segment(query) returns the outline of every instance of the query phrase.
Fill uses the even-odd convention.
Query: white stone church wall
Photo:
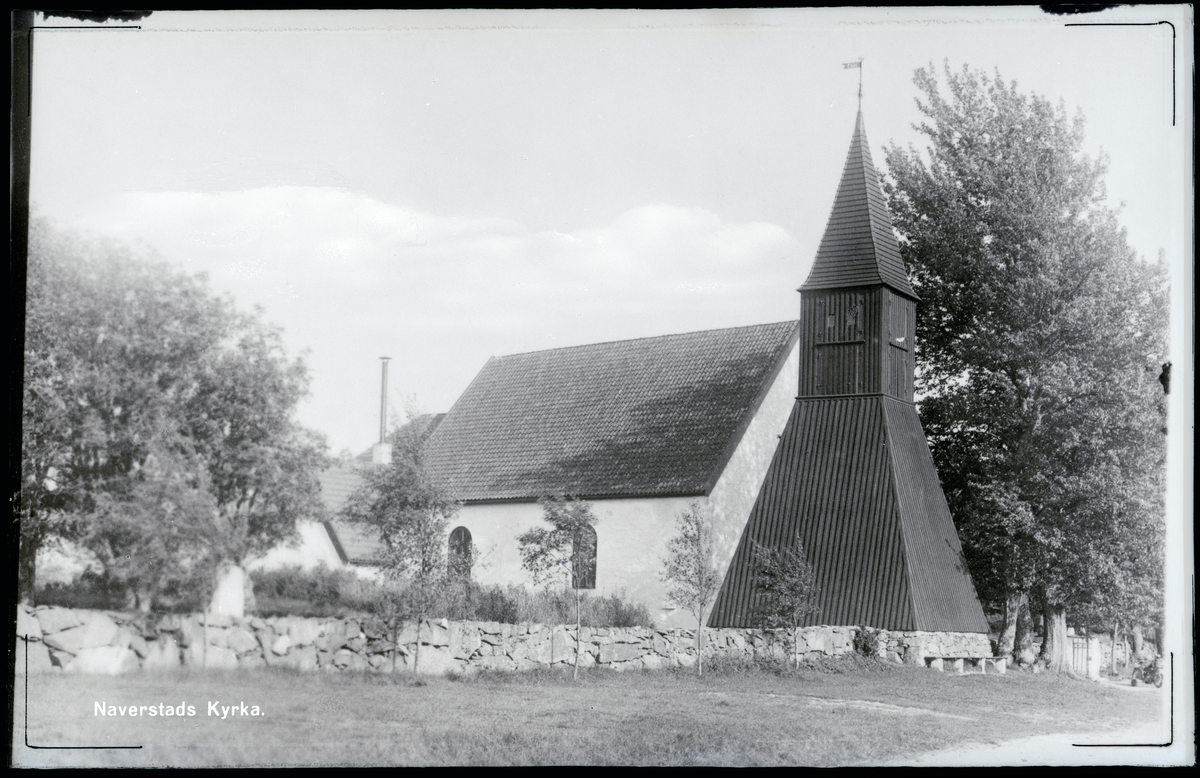
[[[275,547],[262,558],[247,565],[248,571],[261,570],[275,570],[286,567],[297,566],[306,570],[312,569],[322,564],[331,569],[350,567],[343,564],[324,526],[320,522],[305,521],[298,523],[297,528],[300,537],[299,542],[293,545],[286,544]]]
[[[676,520],[693,498],[710,507],[714,520],[716,554],[714,561],[722,577],[727,570],[793,406],[798,388],[798,351],[792,350],[745,432],[709,497],[682,498],[608,499],[592,501],[597,521],[597,595],[621,594],[628,600],[645,604],[660,627],[694,627],[694,615],[676,608],[667,600],[668,585],[660,579],[669,540],[676,535]],[[516,537],[529,529],[543,525],[541,508],[535,503],[466,504],[448,529],[464,525],[470,532],[478,558],[473,575],[482,584],[531,584],[530,576],[522,568]]]

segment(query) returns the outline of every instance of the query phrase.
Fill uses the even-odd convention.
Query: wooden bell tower
[[[913,400],[916,295],[909,282],[870,154],[860,109],[831,215],[809,276],[801,288],[799,394],[708,621],[714,627],[757,627],[754,544],[780,549],[799,539],[818,579],[820,612],[808,619],[808,625],[862,625],[891,630],[986,633],[988,628],[975,592]]]

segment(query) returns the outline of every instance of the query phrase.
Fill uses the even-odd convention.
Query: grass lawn
[[[997,742],[1036,734],[1095,731],[1158,720],[1163,689],[1130,690],[1049,675],[957,675],[910,667],[881,667],[861,661],[780,674],[763,671],[715,672],[700,679],[684,671],[621,673],[592,669],[573,682],[569,670],[416,680],[404,675],[300,673],[278,670],[141,674],[117,677],[38,675],[30,677],[28,743],[39,746],[142,745],[142,749],[66,750],[25,748],[24,677],[16,685],[14,765],[390,765],[599,764],[827,765],[875,764],[965,742]],[[97,716],[94,704],[195,707],[194,717]],[[239,708],[236,716],[208,716],[209,701]],[[261,717],[242,717],[239,703],[261,707]]]

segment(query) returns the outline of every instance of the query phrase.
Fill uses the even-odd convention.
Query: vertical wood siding
[[[901,532],[891,480],[886,435],[879,397],[798,401],[710,617],[711,626],[755,626],[756,585],[753,572],[753,541],[778,549],[799,534],[820,586],[820,613],[808,619],[805,624],[865,624],[895,630],[917,629],[910,606]]]
[[[986,632],[988,628],[984,617],[916,410],[912,405],[885,398],[882,402],[895,475],[896,497],[903,528],[908,577],[912,584],[913,608],[920,630]]]
[[[756,627],[753,542],[779,549],[799,535],[820,586],[820,611],[804,624],[864,625],[892,630],[987,632],[986,623],[962,559],[961,550],[914,407],[879,395],[859,398],[803,399],[797,401],[713,609],[709,625],[725,627]]]
[[[893,397],[909,402],[913,402],[914,366],[913,351],[915,339],[915,304],[912,300],[896,294],[889,290],[882,290],[884,314],[882,319],[887,326],[884,339],[888,344],[884,350],[884,373],[888,379],[885,393]]]
[[[801,294],[801,336],[800,396],[815,396],[876,393],[881,392],[881,346],[880,333],[884,327],[881,318],[882,286],[870,289],[806,291]]]

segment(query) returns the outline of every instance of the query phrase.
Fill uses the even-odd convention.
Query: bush
[[[879,631],[865,626],[858,626],[855,631],[852,644],[855,654],[865,657],[878,657],[879,653],[877,650]]]
[[[513,624],[518,622],[518,602],[499,586],[494,586],[483,588],[474,585],[472,588],[475,595],[473,613],[474,620],[487,621]]]
[[[35,592],[34,603],[39,606],[46,605],[71,608],[120,611],[133,609],[135,601],[132,590],[124,583],[114,579],[102,572],[88,569],[73,581],[66,583],[55,582],[47,584]],[[188,575],[188,571],[179,571],[162,589],[154,594],[152,608],[153,612],[189,613],[196,612],[204,607],[204,586],[199,574]]]
[[[385,612],[391,595],[379,582],[363,577],[348,569],[331,570],[323,564],[308,570],[295,566],[266,571],[257,570],[250,573],[259,615],[268,616],[336,617],[354,613],[379,614]]]
[[[504,596],[516,605],[516,623],[573,624],[576,618],[575,592],[571,589],[530,591],[518,586],[509,586],[504,591]],[[621,593],[603,597],[595,597],[585,592],[581,597],[580,620],[582,625],[596,628],[615,627],[653,626],[653,620],[647,608],[643,604],[628,602]]]
[[[124,585],[92,570],[85,570],[79,578],[69,583],[50,583],[37,591],[34,600],[36,605],[50,605],[71,608],[107,610],[117,610],[124,609],[128,602],[128,596]]]
[[[349,570],[334,570],[320,566],[309,570],[293,567],[270,571],[256,571],[251,574],[260,615],[281,615],[332,617],[354,612],[384,615],[397,596],[379,582],[360,576]],[[428,617],[507,623],[573,624],[575,620],[575,594],[571,589],[531,591],[521,586],[480,585],[474,581],[442,587]],[[586,627],[615,627],[654,626],[651,614],[644,605],[628,601],[622,594],[595,597],[585,593],[581,601],[581,622]]]

